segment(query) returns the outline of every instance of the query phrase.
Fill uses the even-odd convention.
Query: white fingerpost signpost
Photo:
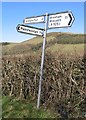
[[[40,105],[41,92],[42,80],[43,72],[44,56],[45,48],[46,40],[47,30],[49,29],[56,28],[60,28],[71,27],[73,22],[74,22],[75,19],[71,11],[65,11],[67,12],[63,12],[51,14],[46,13],[45,15],[30,17],[25,18],[23,22],[25,23],[23,24],[18,24],[16,29],[17,29],[18,32],[28,34],[34,35],[41,36],[43,37],[43,41],[42,54],[41,64],[40,73],[39,87],[38,92],[37,107],[38,110]],[[24,25],[27,24],[35,24],[37,23],[45,23],[44,25],[44,29],[40,28],[38,28],[30,26]]]

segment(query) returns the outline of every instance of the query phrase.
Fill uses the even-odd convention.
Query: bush
[[[66,56],[62,54],[55,56],[57,54],[46,53],[44,65],[43,74],[42,89],[41,100],[41,104],[46,107],[48,108],[52,108],[51,107],[59,113],[59,108],[64,109],[60,111],[66,110],[67,113],[69,117],[79,117],[84,116],[81,111],[81,108],[83,105],[80,106],[81,103],[85,104],[84,100],[86,99],[85,97],[86,95],[85,91],[86,89],[86,82],[84,78],[84,69],[85,71],[84,64],[84,58],[79,56],[76,57],[72,56]],[[3,95],[7,95],[26,99],[31,96],[33,100],[34,99],[37,99],[38,91],[40,66],[41,60],[41,56],[24,56],[25,55],[17,57],[19,56],[9,57],[3,57],[2,62],[2,91]],[[62,115],[61,111],[60,113]]]

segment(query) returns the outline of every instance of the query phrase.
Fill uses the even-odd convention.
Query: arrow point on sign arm
[[[67,15],[69,15],[70,20],[68,24],[68,26],[71,26],[75,19],[72,13],[71,12]]]
[[[16,28],[17,31],[20,30],[20,24],[18,24]]]
[[[20,26],[19,25],[17,29],[20,30]]]
[[[70,13],[68,14],[70,18],[70,20],[68,24],[70,26],[72,19],[72,17]]]

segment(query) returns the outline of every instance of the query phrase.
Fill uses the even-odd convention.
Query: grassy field
[[[56,51],[54,52],[58,51],[57,52],[60,50],[61,52],[63,49],[64,53],[69,52],[73,52],[73,54],[76,50],[76,54],[78,52],[83,53],[84,45],[84,35],[80,34],[76,34],[64,33],[49,33],[47,34],[46,49],[48,49],[50,51]],[[11,44],[11,43],[7,45],[4,45],[3,43],[2,50],[2,54],[4,55],[23,54],[31,53],[29,54],[41,52],[42,47],[43,39],[42,37],[35,37],[30,40],[27,40],[23,42],[19,43]]]
[[[57,52],[64,54],[64,55],[68,54],[73,55],[84,55],[84,46],[86,45],[82,44],[56,44],[58,43],[55,44],[50,46],[49,44],[49,47],[46,47],[46,51],[56,53],[56,52],[59,53]],[[3,55],[11,55],[26,54],[34,54],[35,53],[36,54],[41,53],[42,49],[42,47],[41,45],[38,49],[37,46],[32,48],[32,50],[28,45],[24,47],[23,45],[23,47],[19,45],[18,47],[18,45],[16,46],[12,47],[14,46],[5,46],[7,47],[4,46],[3,50],[2,48]]]
[[[2,105],[2,110],[3,108],[2,113],[2,117],[5,118],[55,118],[56,116],[56,114],[48,110],[43,109],[45,108],[40,108],[40,110],[37,110],[36,105],[36,103],[32,101],[29,100],[31,99],[24,100],[20,100],[16,98],[4,96],[3,98]]]
[[[82,56],[84,55],[84,44],[55,44],[47,48],[46,49],[46,50],[55,54],[55,53],[67,55],[79,56],[77,55]]]

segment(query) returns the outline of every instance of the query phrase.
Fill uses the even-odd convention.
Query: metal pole
[[[39,109],[40,103],[41,90],[42,80],[43,70],[44,58],[45,46],[46,40],[47,28],[48,14],[46,12],[45,24],[45,28],[43,29],[45,29],[44,33],[44,37],[43,44],[42,53],[41,66],[40,74],[39,87],[38,96],[37,105],[37,109]]]

